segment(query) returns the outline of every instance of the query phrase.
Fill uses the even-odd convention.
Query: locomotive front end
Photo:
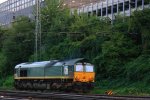
[[[74,82],[78,82],[91,83],[95,82],[95,77],[94,66],[92,64],[88,63],[77,63],[74,68],[75,68],[74,75]]]

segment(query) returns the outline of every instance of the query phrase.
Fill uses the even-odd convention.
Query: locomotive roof
[[[22,63],[15,66],[15,68],[20,68],[18,67],[25,68],[38,67],[44,67],[57,66],[69,65],[73,65],[79,62],[88,61],[86,59],[82,58],[77,58],[77,59],[63,60],[62,61],[56,60],[46,61],[36,62],[32,62]]]
[[[19,67],[23,68],[36,67],[44,67],[49,63],[52,61],[42,61],[40,62],[32,62],[22,63],[15,66],[15,68],[19,68]]]
[[[64,63],[62,64],[69,65],[73,65],[79,62],[87,61],[87,59],[83,58],[78,58],[74,59],[67,60],[61,61]]]

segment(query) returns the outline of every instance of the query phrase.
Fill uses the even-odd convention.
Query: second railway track
[[[7,97],[10,97],[15,98],[13,97],[20,98],[27,98],[31,100],[33,97],[33,100],[36,98],[39,99],[56,100],[81,100],[79,99],[84,100],[150,100],[150,96],[119,96],[111,95],[113,96],[103,95],[93,95],[89,94],[91,95],[85,94],[78,94],[66,93],[52,92],[48,93],[36,92],[20,91],[4,91],[0,90],[0,99]]]

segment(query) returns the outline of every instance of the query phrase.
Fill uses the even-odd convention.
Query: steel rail
[[[86,100],[150,100],[150,96],[122,96],[110,95],[112,96],[106,95],[99,95],[85,94],[81,94],[67,93],[53,92],[47,93],[37,92],[21,91],[4,91],[0,90],[0,97],[2,96],[6,97],[4,96],[17,97],[32,98],[50,99],[57,100],[81,100],[79,99]]]

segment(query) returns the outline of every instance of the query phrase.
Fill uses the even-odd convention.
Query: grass
[[[14,81],[14,80],[13,76],[8,76],[7,78],[0,80],[0,89],[4,89],[2,90],[9,89],[13,89]]]
[[[121,81],[120,82],[115,80],[116,81],[108,81],[104,80],[106,81],[97,82],[95,88],[90,92],[93,94],[104,94],[108,91],[112,90],[114,95],[130,95],[145,96],[150,96],[150,86],[147,84],[143,82],[133,82],[135,83],[131,82]]]

